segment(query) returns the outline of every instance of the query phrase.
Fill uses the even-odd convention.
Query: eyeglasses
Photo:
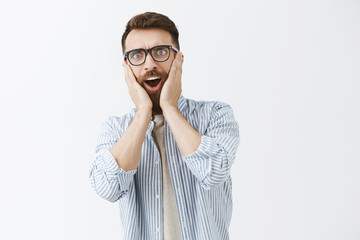
[[[137,49],[131,50],[125,53],[124,56],[124,60],[128,59],[131,65],[136,66],[138,66],[142,64],[146,61],[147,53],[149,52],[154,61],[159,62],[164,62],[168,60],[170,56],[171,49],[172,49],[176,52],[180,51],[176,48],[170,45],[160,45],[149,49]]]

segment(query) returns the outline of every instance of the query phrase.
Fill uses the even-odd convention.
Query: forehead
[[[132,50],[130,49],[145,48],[150,48],[154,46],[161,45],[172,45],[172,39],[170,33],[162,29],[159,29],[155,28],[153,29],[135,29],[130,32],[127,37],[125,43],[125,51]]]

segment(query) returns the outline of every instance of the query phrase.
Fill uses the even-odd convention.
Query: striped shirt
[[[166,121],[164,127],[166,150],[180,224],[182,239],[190,240],[199,239],[229,239],[228,230],[232,212],[232,185],[230,172],[239,142],[239,132],[237,123],[229,105],[219,102],[196,101],[184,98],[181,94],[178,103],[178,108],[187,121],[202,135],[200,145],[194,153],[182,157]],[[90,181],[97,194],[111,202],[118,201],[123,229],[125,239],[162,239],[162,178],[160,154],[157,148],[151,133],[155,122],[150,121],[142,146],[139,164],[137,168],[126,172],[118,166],[109,150],[120,138],[131,122],[135,114],[135,108],[131,112],[121,117],[110,117],[103,123],[95,150],[96,156],[90,170]]]

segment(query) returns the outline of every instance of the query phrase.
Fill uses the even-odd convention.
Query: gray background
[[[126,23],[133,15],[151,10],[167,14],[179,27],[181,49],[185,56],[183,68],[183,96],[200,100],[220,100],[231,104],[240,126],[241,142],[232,172],[234,207],[230,231],[231,239],[264,240],[312,239],[341,240],[360,240],[360,163],[359,142],[360,18],[360,1],[265,1],[105,1],[83,0],[35,1],[1,1],[0,6],[0,105],[1,109],[0,140],[1,151],[0,184],[1,193],[0,216],[0,239],[122,239],[122,230],[117,206],[102,199],[93,192],[88,181],[88,170],[94,158],[94,148],[101,124],[108,116],[125,114],[133,106],[123,76],[120,39]]]

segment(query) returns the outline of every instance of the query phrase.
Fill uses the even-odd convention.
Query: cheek
[[[136,67],[132,67],[132,69],[133,73],[136,78],[137,81],[139,81],[140,73],[140,69]]]
[[[164,68],[164,73],[165,71],[168,75],[169,74],[171,67],[171,65],[172,61],[170,62],[166,62],[168,63],[164,66],[163,70]]]

